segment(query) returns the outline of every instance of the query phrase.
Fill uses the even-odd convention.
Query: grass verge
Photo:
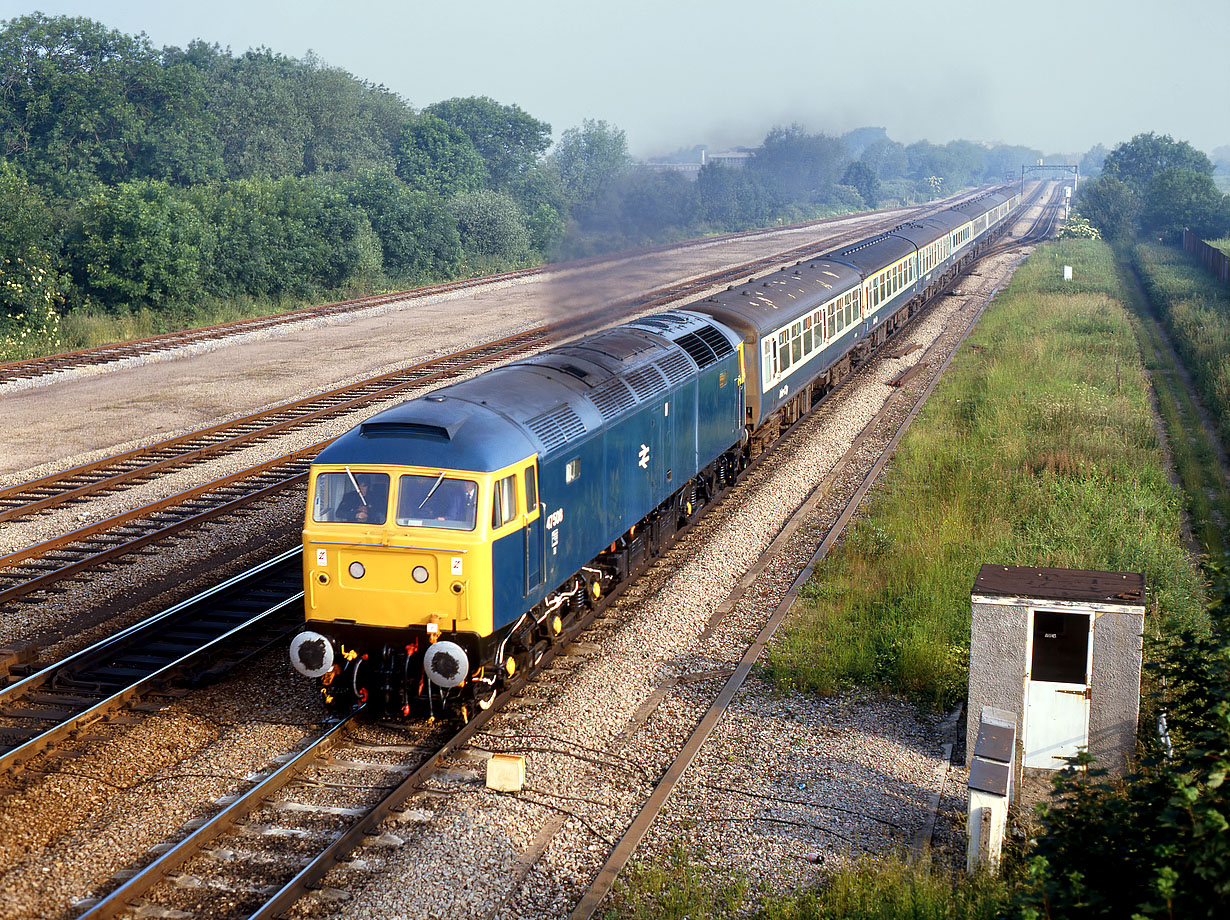
[[[968,687],[969,591],[983,562],[1144,572],[1150,592],[1152,626],[1202,616],[1202,585],[1181,544],[1181,497],[1167,480],[1150,410],[1149,386],[1128,318],[1112,251],[1099,241],[1071,240],[1040,247],[987,311],[907,435],[884,482],[866,512],[801,593],[801,603],[770,652],[764,669],[781,690],[830,694],[852,685],[877,687],[908,696],[929,710],[947,710],[964,699]],[[1073,265],[1075,281],[1063,282],[1063,265]]]
[[[1201,398],[1214,416],[1224,443],[1230,442],[1230,289],[1222,285],[1182,249],[1154,244],[1140,244],[1132,251],[1132,263],[1152,303],[1163,320],[1186,366],[1192,374]]]
[[[1154,308],[1134,268],[1139,264],[1126,252],[1118,252],[1117,256],[1126,302],[1133,314],[1133,321],[1144,362],[1152,381],[1157,409],[1165,424],[1173,467],[1182,487],[1193,535],[1208,558],[1225,562],[1227,550],[1225,528],[1230,519],[1230,491],[1222,474],[1215,436],[1206,427],[1177,355],[1168,345],[1159,324],[1165,322],[1164,311]]]
[[[1013,899],[1009,883],[989,875],[965,876],[928,868],[925,863],[910,863],[903,854],[863,858],[829,876],[823,886],[781,898],[766,897],[740,875],[720,872],[688,857],[683,847],[677,847],[665,856],[632,864],[616,885],[611,906],[601,915],[607,920],[709,920],[734,916],[755,917],[759,920],[880,920],[991,920],[1002,915]]]

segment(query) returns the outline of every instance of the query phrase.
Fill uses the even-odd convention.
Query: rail
[[[82,728],[189,673],[198,674],[207,668],[215,673],[269,647],[299,625],[302,619],[301,547],[293,549],[97,643],[0,690],[0,771],[12,772]]]

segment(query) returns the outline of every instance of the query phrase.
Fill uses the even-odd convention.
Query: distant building
[[[643,164],[645,168],[660,172],[673,171],[678,172],[695,181],[701,168],[708,163],[715,163],[730,168],[742,169],[755,157],[754,151],[743,149],[714,153],[710,153],[702,148],[699,152],[701,162],[676,162],[648,161]]]
[[[730,151],[725,152],[709,154],[707,160],[709,162],[733,168],[743,168],[755,157],[755,153],[750,151]]]

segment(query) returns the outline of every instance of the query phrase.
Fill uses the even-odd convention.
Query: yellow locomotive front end
[[[491,630],[491,572],[484,531],[478,520],[478,493],[483,474],[398,467],[340,468],[314,467],[304,537],[305,607],[308,621],[354,623],[393,629],[440,626],[487,635]]]
[[[443,711],[446,695],[464,691],[487,698],[496,685],[481,667],[492,631],[493,581],[488,527],[478,508],[491,505],[491,474],[387,465],[320,465],[312,467],[304,532],[305,629],[291,642],[291,662],[303,675],[321,680],[326,701],[340,706],[366,702],[376,696],[382,712],[407,715],[418,709]],[[467,689],[466,682],[485,679],[487,686]]]

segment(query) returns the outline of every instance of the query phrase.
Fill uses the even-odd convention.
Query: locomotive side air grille
[[[697,333],[713,350],[717,359],[723,358],[734,351],[734,347],[730,344],[729,340],[716,329],[708,325],[698,328]]]
[[[714,363],[717,359],[715,352],[697,333],[692,332],[678,338],[675,342],[686,352],[700,368],[704,368]]]
[[[657,364],[658,368],[664,373],[668,381],[672,384],[678,384],[688,379],[692,374],[691,366],[686,358],[678,352],[674,352]]]
[[[628,386],[620,379],[616,378],[606,385],[588,394],[590,399],[601,414],[604,420],[608,421],[635,405],[636,400]]]
[[[626,376],[627,382],[639,401],[650,399],[656,394],[667,389],[667,383],[661,372],[653,365],[647,365]]]
[[[572,409],[566,406],[561,407],[529,420],[525,424],[542,442],[545,448],[549,450],[581,436],[586,432],[585,425]]]

